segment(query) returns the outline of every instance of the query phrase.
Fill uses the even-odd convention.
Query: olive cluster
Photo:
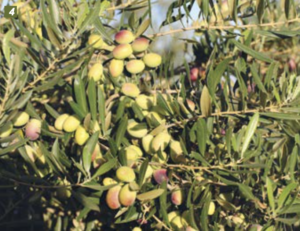
[[[125,70],[129,73],[133,75],[142,73],[146,68],[155,68],[159,66],[162,61],[162,57],[158,54],[150,52],[147,52],[149,45],[150,41],[146,38],[142,37],[135,38],[134,34],[127,30],[122,30],[115,34],[115,41],[116,45],[111,48],[111,54],[112,58],[109,62],[108,66],[108,70],[112,78],[116,78],[122,75]],[[103,66],[102,62],[97,62],[89,69],[88,76],[89,78],[93,78],[95,81],[104,80],[103,70]],[[107,49],[108,45],[104,42],[101,36],[96,34],[91,34],[87,43],[92,46],[96,49]]]

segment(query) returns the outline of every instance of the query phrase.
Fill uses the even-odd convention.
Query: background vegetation
[[[0,12],[0,181],[0,230],[22,229],[27,230],[132,230],[135,226],[145,230],[244,230],[298,230],[300,223],[299,169],[300,165],[300,122],[299,40],[300,36],[299,1],[293,0],[272,1],[268,0],[246,1],[230,0],[226,1],[188,0],[155,2],[150,0],[118,1],[29,0],[19,3],[19,14],[17,19],[5,19]],[[122,29],[132,31],[136,37],[143,36],[151,41],[148,53],[152,50],[161,54],[163,62],[156,68],[146,68],[140,73],[131,75],[126,70],[118,77],[114,78],[109,70],[109,64],[113,56],[111,50],[117,45],[113,36]],[[137,193],[137,197],[132,205],[112,210],[107,204],[107,192],[118,184],[104,185],[103,180],[108,177],[116,179],[116,170],[127,165],[134,169],[136,180],[129,184],[131,190]],[[59,115],[68,113],[77,117],[90,138],[80,146],[73,133],[56,127],[55,122]],[[121,90],[125,83],[135,83],[142,94],[152,97],[155,108],[143,109],[136,102],[132,93]],[[161,134],[168,134],[172,141],[161,144],[156,151],[147,152],[141,141],[147,133],[155,137]],[[89,71],[96,62],[103,64],[103,73],[97,82],[89,75]],[[153,7],[162,3],[167,9],[160,26],[155,24],[159,13],[152,11]],[[92,34],[98,34],[104,39],[105,47],[98,49],[88,41]],[[140,148],[143,154],[132,161],[125,152],[132,145]],[[132,120],[145,124],[144,129],[127,129]],[[22,117],[27,123],[16,123],[22,111],[32,119]],[[159,117],[146,117],[149,112],[158,112]],[[178,201],[173,199],[174,191],[180,189]],[[161,43],[166,36],[171,36],[173,42]],[[133,131],[146,133],[142,136],[131,135]],[[146,171],[150,166],[153,171],[148,177]],[[177,142],[174,149],[171,142]]]

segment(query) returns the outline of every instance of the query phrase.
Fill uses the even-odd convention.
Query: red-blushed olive
[[[249,226],[247,230],[248,231],[261,231],[263,227],[261,225],[257,224],[253,224]]]
[[[86,131],[84,127],[80,125],[76,130],[75,135],[75,140],[77,144],[81,146],[88,140],[89,136],[88,132]]]
[[[141,37],[136,39],[135,39],[131,45],[133,50],[133,52],[138,53],[145,51],[149,46],[149,40],[145,38]]]
[[[96,34],[91,34],[93,35],[90,35],[88,40],[88,44],[97,49],[101,49],[104,43],[102,37],[100,35]]]
[[[111,188],[107,191],[106,198],[106,202],[109,208],[113,210],[120,208],[121,205],[119,201],[119,195],[121,188],[121,187],[122,186],[118,185],[116,186],[115,186]]]
[[[184,191],[181,189],[176,189],[172,192],[171,196],[171,200],[174,205],[181,205],[183,203],[184,197]]]
[[[294,58],[290,58],[292,59],[289,59],[288,66],[289,66],[289,70],[291,71],[295,71],[297,67],[297,65]]]
[[[157,169],[159,170],[155,170],[153,174],[155,181],[159,184],[160,184],[165,181],[168,181],[167,170],[165,169]]]
[[[88,78],[90,79],[94,79],[95,82],[100,81],[98,80],[103,80],[104,79],[103,72],[103,67],[102,63],[96,63],[89,69],[88,74]]]
[[[41,130],[41,121],[36,119],[31,119],[27,124],[25,130],[25,134],[27,138],[28,138],[32,141],[37,140],[39,137]]]
[[[119,32],[115,34],[115,41],[120,44],[128,44],[132,42],[135,38],[135,37],[131,31],[126,30],[123,30],[119,31]]]
[[[23,126],[28,122],[30,117],[29,116],[26,112],[18,112],[16,116],[13,119],[13,124],[15,127],[19,127]]]
[[[124,68],[124,61],[122,60],[112,59],[110,62],[109,67],[109,71],[111,75],[111,76],[115,78],[120,76],[123,72]]]
[[[122,60],[130,56],[133,52],[130,44],[122,44],[117,46],[113,49],[112,53],[114,58],[116,59],[120,59]]]
[[[64,114],[60,115],[60,116],[56,118],[54,126],[56,129],[60,131],[63,130],[63,125],[65,121],[70,115],[68,114]]]
[[[134,181],[136,177],[134,172],[132,168],[125,166],[121,166],[123,167],[119,167],[116,172],[116,176],[119,181],[124,182],[130,182]]]
[[[132,83],[124,83],[122,86],[121,91],[124,95],[134,98],[136,98],[140,93],[140,91],[136,84]]]
[[[127,185],[124,185],[120,191],[119,196],[119,200],[122,205],[127,207],[133,205],[136,199],[137,192],[136,191],[132,191],[129,186],[129,184],[125,184]]]
[[[150,53],[146,54],[143,58],[143,62],[144,60],[145,65],[151,68],[153,68],[157,67],[161,64],[162,60],[162,58],[159,54],[153,53]]]
[[[127,71],[132,74],[136,74],[140,73],[145,69],[145,65],[143,61],[139,60],[129,60],[131,61],[127,62],[126,67]]]
[[[199,74],[199,69],[196,67],[195,67],[191,69],[190,72],[190,78],[192,82],[196,82],[198,78]]]

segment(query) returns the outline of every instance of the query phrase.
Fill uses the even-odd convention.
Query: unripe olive
[[[77,129],[80,124],[80,120],[76,117],[78,116],[73,115],[71,116],[70,116],[64,121],[63,126],[63,130],[67,132],[73,132]]]
[[[24,148],[25,146],[26,153],[29,158],[33,163],[35,162],[37,158],[36,151],[34,148],[29,145],[25,145]]]
[[[135,98],[136,97],[140,94],[140,91],[136,84],[130,83],[124,83],[122,86],[121,91],[124,95]]]
[[[135,180],[135,174],[132,168],[125,166],[121,166],[123,167],[118,168],[116,172],[116,176],[119,181],[126,182],[131,182]]]
[[[109,189],[106,195],[106,202],[109,208],[113,210],[120,208],[121,205],[119,201],[119,195],[121,188],[121,187],[122,186],[119,185],[115,186]]]
[[[130,56],[133,52],[131,46],[132,45],[126,44],[122,44],[117,46],[113,49],[112,53],[114,58],[117,59],[121,59],[121,60],[126,58]]]
[[[154,111],[152,111],[148,113],[146,117],[146,120],[149,126],[157,127],[158,126],[164,122],[165,120],[161,115]]]
[[[237,225],[242,225],[240,224],[244,223],[245,218],[244,214],[239,213],[237,216],[233,216],[232,219],[233,223]]]
[[[0,129],[0,138],[4,138],[9,136],[11,133],[13,129],[13,124],[10,122],[8,122],[4,124]]]
[[[159,154],[154,154],[152,158],[151,159],[152,162],[155,162],[163,164],[167,162],[167,156],[166,152],[161,152],[161,156],[157,155]],[[157,166],[153,166],[153,168],[158,168]]]
[[[173,161],[173,162],[177,163],[181,163],[185,162],[185,156],[183,155],[183,151],[181,145],[179,141],[175,141],[173,139],[170,143],[170,154],[171,158]]]
[[[103,80],[104,76],[103,75],[103,67],[102,63],[95,63],[89,70],[88,75],[89,79],[94,79],[95,83],[96,82],[100,80]]]
[[[188,225],[185,219],[180,216],[175,216],[171,221],[170,223],[172,228],[175,230],[178,230],[183,231],[186,226]]]
[[[143,148],[146,153],[150,153],[151,151],[151,143],[153,139],[153,135],[149,134],[145,136],[142,138],[142,144]]]
[[[159,184],[160,184],[164,181],[168,181],[167,170],[165,169],[157,169],[159,170],[155,170],[153,174],[155,181]]]
[[[132,74],[136,74],[140,73],[145,69],[145,65],[143,61],[139,60],[129,60],[131,61],[127,62],[126,67],[127,71]]]
[[[209,205],[208,214],[209,215],[213,215],[215,211],[215,203],[211,201]]]
[[[25,133],[26,137],[30,139],[32,141],[37,140],[40,134],[41,130],[41,121],[36,119],[31,119],[27,124],[25,129]]]
[[[41,41],[43,39],[42,28],[41,27],[37,27],[35,30],[36,33],[40,39]]]
[[[153,151],[156,152],[159,150],[163,151],[168,145],[170,141],[171,137],[167,132],[161,132],[163,133],[159,133],[156,137],[153,138],[151,145]]]
[[[127,162],[127,165],[130,166],[138,159],[143,155],[143,154],[139,147],[138,147],[134,145],[131,145],[125,148],[125,154]]]
[[[63,125],[65,121],[69,116],[69,114],[64,114],[60,115],[55,121],[55,124],[54,125],[57,130],[61,131],[63,129]]]
[[[131,230],[134,231],[141,231],[143,230],[139,227],[135,227]]]
[[[249,226],[247,230],[248,231],[261,231],[263,227],[261,225],[257,224],[253,224]]]
[[[119,196],[119,200],[122,205],[127,207],[132,205],[132,203],[133,205],[136,199],[137,192],[135,191],[130,190],[129,185],[130,184],[127,184],[123,186],[120,192]]]
[[[127,131],[129,135],[135,138],[141,138],[145,136],[148,132],[147,128],[147,124],[145,123],[138,123],[134,121],[133,121],[129,123],[127,127]]]
[[[111,75],[111,76],[115,78],[120,76],[123,72],[124,68],[124,61],[122,60],[112,59],[110,62],[109,67],[109,71]]]
[[[153,99],[150,97],[146,95],[143,94],[139,94],[141,95],[137,96],[135,100],[137,104],[141,109],[145,110],[149,110],[153,105]]]
[[[144,60],[145,65],[151,68],[153,68],[157,67],[161,64],[162,60],[161,56],[159,54],[153,53],[150,53],[146,54],[143,58],[143,62]]]
[[[174,218],[177,216],[181,216],[180,215],[179,211],[171,211],[173,212],[169,212],[167,216],[168,216],[168,220],[170,223],[173,219]]]
[[[101,49],[104,43],[102,37],[100,35],[96,34],[91,34],[93,35],[90,35],[88,40],[88,44],[97,49]]]
[[[132,42],[135,38],[135,37],[131,31],[126,30],[123,30],[119,31],[119,32],[115,34],[115,41],[120,44],[128,44]]]
[[[181,205],[183,203],[184,197],[184,191],[181,189],[176,189],[172,192],[171,196],[171,200],[173,204],[177,205]]]
[[[71,191],[70,187],[64,187],[64,184],[62,183],[58,184],[63,187],[61,187],[57,188],[56,193],[57,193],[57,197],[62,200],[65,200],[71,197]]]
[[[104,186],[113,185],[114,184],[118,184],[116,183],[118,182],[113,179],[109,177],[105,177],[107,178],[104,178],[102,183],[103,183]]]
[[[14,117],[13,121],[13,125],[16,127],[20,127],[25,125],[29,120],[29,115],[25,112],[18,112],[18,114]]]
[[[88,140],[89,136],[88,132],[85,129],[85,128],[80,125],[76,130],[75,135],[75,140],[77,144],[81,146],[82,145]]]
[[[141,37],[136,39],[135,39],[131,45],[133,50],[133,52],[138,53],[145,51],[149,46],[149,40],[145,38]]]

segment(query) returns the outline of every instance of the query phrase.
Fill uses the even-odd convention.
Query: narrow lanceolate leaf
[[[101,125],[101,127],[103,132],[104,135],[106,130],[105,125],[105,96],[103,91],[99,85],[97,91],[98,105],[98,109]]]
[[[8,64],[10,65],[11,61],[10,52],[10,47],[9,43],[11,38],[12,38],[14,34],[14,30],[12,29],[8,31],[5,35],[3,41],[3,47],[2,47],[5,58],[6,59]]]
[[[273,212],[274,213],[275,213],[275,202],[273,193],[273,189],[272,182],[268,176],[266,179],[267,190],[268,200],[270,205]],[[274,215],[276,214],[272,214]]]
[[[200,104],[202,115],[205,115],[203,116],[207,117],[211,115],[211,96],[210,96],[208,88],[205,86],[204,85],[201,95]]]
[[[146,19],[139,27],[136,34],[136,37],[139,37],[141,35],[146,31],[149,26],[151,21],[149,20],[151,19]]]
[[[100,166],[92,177],[93,178],[95,178],[104,174],[109,171],[116,166],[117,162],[117,158],[112,158],[114,159],[111,159],[107,162]]]
[[[254,134],[257,128],[259,120],[259,113],[255,113],[251,119],[248,125],[244,139],[243,146],[242,144],[241,156],[243,157],[244,154],[247,149]]]
[[[256,3],[256,10],[259,24],[260,23],[261,23],[262,18],[264,11],[264,0],[257,0]]]
[[[88,89],[88,98],[89,104],[91,115],[93,120],[97,120],[97,105],[96,88],[95,82],[92,78],[89,82]]]
[[[197,122],[197,129],[196,131],[197,135],[197,139],[198,147],[200,152],[204,157],[206,148],[207,130],[206,123],[204,119],[200,118],[199,118]]]
[[[237,41],[233,39],[230,41],[241,50],[254,58],[256,58],[256,59],[270,63],[274,61],[274,60],[270,59],[272,58],[267,57],[260,52],[258,52],[249,47],[244,45]]]
[[[83,82],[78,75],[74,79],[74,89],[75,93],[76,101],[80,107],[84,114],[85,112],[85,115],[88,111],[87,102],[85,91],[85,87]]]
[[[221,78],[226,69],[227,69],[229,62],[232,59],[225,59],[219,64],[218,65],[214,71],[210,71],[208,77],[207,82],[207,86],[210,94],[213,99],[215,98],[215,92],[217,84],[220,83]]]
[[[101,1],[97,1],[94,7],[93,6],[93,10],[90,13],[86,18],[83,23],[82,23],[80,28],[78,32],[77,31],[77,35],[79,35],[83,32],[84,32],[86,28],[88,25],[93,23],[95,21],[98,16],[100,11],[101,5]]]
[[[94,133],[88,141],[85,146],[83,150],[83,161],[84,169],[85,169],[87,173],[89,173],[91,164],[92,154],[94,150],[98,140],[99,135],[99,131],[95,133]]]
[[[138,199],[142,201],[155,199],[156,198],[163,194],[165,190],[163,189],[157,189],[141,194],[137,195],[137,199]]]
[[[282,209],[281,208],[285,203],[285,202],[290,194],[291,192],[292,191],[297,188],[298,184],[294,182],[291,183],[284,188],[279,197],[278,202],[278,209]]]
[[[289,162],[290,168],[290,176],[292,181],[295,181],[295,169],[297,162],[297,158],[299,154],[297,153],[299,153],[297,144],[293,149],[293,151],[290,157],[290,164]]]
[[[81,193],[73,191],[72,194],[75,198],[77,200],[84,206],[87,208],[92,209],[90,210],[98,211],[99,213],[100,209],[99,207],[96,203],[95,205],[95,201],[90,197],[88,197]]]
[[[289,17],[289,14],[291,2],[291,0],[283,0],[284,2],[284,8],[286,19],[290,18]]]

